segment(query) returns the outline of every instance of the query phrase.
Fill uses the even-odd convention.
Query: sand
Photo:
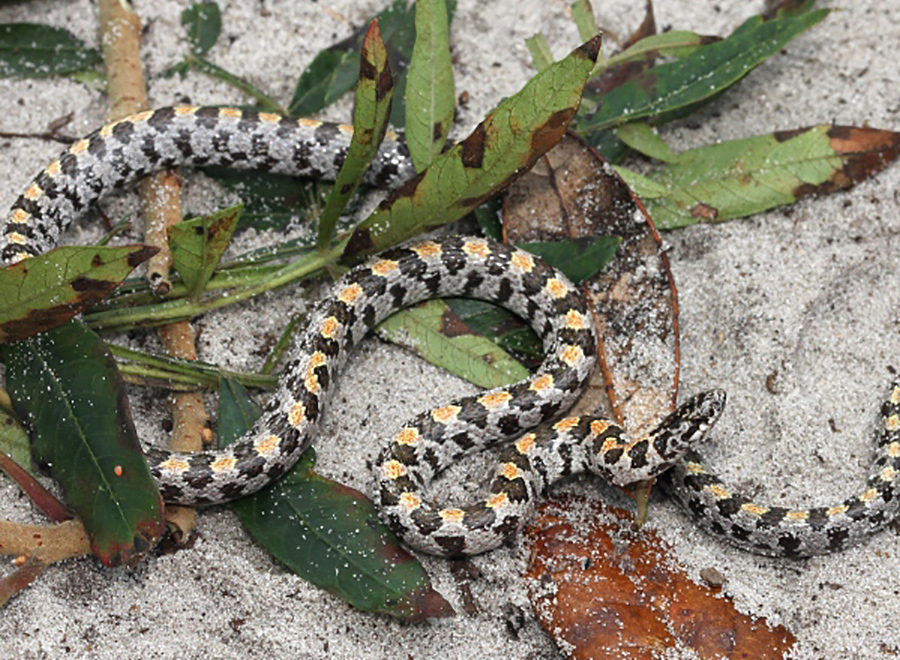
[[[890,381],[900,340],[900,288],[892,286],[900,262],[894,249],[900,229],[900,168],[894,167],[850,191],[746,219],[665,234],[682,307],[682,397],[714,386],[728,390],[728,409],[710,441],[709,459],[728,479],[757,490],[770,500],[789,505],[837,503],[863,484],[879,403]],[[292,575],[251,542],[230,510],[213,507],[200,516],[198,540],[191,550],[150,559],[135,570],[109,569],[84,558],[53,567],[0,613],[0,656],[20,658],[558,658],[560,653],[532,617],[521,573],[529,557],[520,542],[471,561],[481,574],[471,585],[480,613],[415,626],[360,612]],[[900,569],[900,537],[891,529],[842,554],[799,562],[759,558],[737,551],[696,530],[673,505],[654,499],[649,524],[675,544],[675,555],[693,576],[711,566],[727,577],[724,589],[740,610],[786,626],[798,637],[795,658],[891,658],[900,653],[900,587],[888,578]],[[895,49],[900,40],[900,2],[819,2],[840,9],[703,111],[660,132],[675,149],[823,122],[899,129],[900,85]],[[352,358],[317,444],[321,471],[360,489],[369,487],[365,463],[399,424],[422,409],[475,389],[397,348],[369,339]],[[209,58],[287,101],[298,74],[321,47],[346,36],[385,2],[221,2],[225,30]],[[478,3],[460,0],[453,31],[457,90],[469,92],[454,132],[462,136],[502,97],[511,95],[533,72],[523,38],[543,29],[559,58],[579,42],[565,0]],[[187,52],[179,17],[186,3],[166,0],[137,6],[147,25],[144,54],[152,103],[244,103],[240,93],[196,74],[166,79],[158,75]],[[100,93],[69,80],[0,80],[4,109],[0,131],[40,132],[53,120],[73,111],[66,134],[81,135],[101,124],[107,101]],[[304,310],[304,298],[295,289],[203,318],[202,357],[233,369],[259,368],[261,341],[276,334],[285,315]],[[657,0],[658,25],[723,35],[761,8],[762,2]],[[37,21],[66,27],[96,45],[96,7],[86,0],[44,1],[0,5],[0,22]],[[0,206],[8,207],[30,177],[57,154],[60,145],[29,139],[2,140]],[[164,395],[134,391],[135,418],[142,437],[163,440]],[[626,35],[642,20],[642,2],[596,2],[601,22],[617,34]],[[15,486],[0,478],[0,517],[25,522],[42,521]],[[461,611],[459,590],[446,561],[423,558],[438,590]],[[187,196],[190,211],[210,210],[229,200],[208,183],[192,181]],[[238,239],[241,248],[264,244],[272,238],[255,232]],[[329,108],[327,119],[348,120],[348,101]],[[72,243],[90,239],[91,228],[71,231]],[[567,488],[590,493],[597,489],[585,479]],[[133,207],[132,196],[109,207],[116,212]],[[667,657],[691,657],[688,651],[673,650]]]

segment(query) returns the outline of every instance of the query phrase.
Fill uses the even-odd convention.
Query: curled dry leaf
[[[737,612],[729,598],[720,596],[719,589],[698,585],[668,558],[669,548],[653,531],[623,532],[617,520],[629,514],[586,499],[569,497],[559,504],[543,504],[534,523],[526,530],[526,538],[532,549],[532,560],[526,575],[530,597],[543,627],[550,632],[557,644],[573,658],[659,658],[674,648],[689,649],[699,658],[781,658],[794,645],[794,637],[785,627],[771,627],[764,621]]]
[[[582,283],[582,289],[588,298],[599,330],[601,368],[596,371],[587,391],[575,408],[576,413],[605,410],[634,435],[647,431],[673,407],[678,383],[678,356],[677,295],[661,240],[641,203],[608,164],[590,147],[569,135],[510,188],[504,200],[504,239],[512,243],[559,240],[606,235],[622,238],[615,259],[597,275]]]

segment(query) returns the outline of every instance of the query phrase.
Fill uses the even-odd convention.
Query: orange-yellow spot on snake
[[[328,339],[333,339],[336,337],[337,331],[340,326],[340,324],[334,315],[325,319],[320,329],[320,334]]]
[[[504,506],[508,503],[508,495],[504,492],[500,492],[502,493],[495,494],[491,496],[486,500],[485,505],[489,508],[495,509],[500,508]]]
[[[516,251],[511,257],[511,264],[514,268],[524,272],[530,272],[534,266],[534,260],[530,255]]]
[[[891,467],[886,467],[881,474],[881,479],[884,481],[892,481],[896,475],[896,471]]]
[[[583,350],[580,347],[572,345],[567,345],[560,354],[561,359],[569,366],[573,366],[582,360],[584,356]]]
[[[298,429],[302,426],[305,421],[306,410],[304,404],[298,401],[292,406],[288,416],[289,423],[293,428]]]
[[[900,426],[900,417],[895,414],[890,416],[884,420],[884,428],[889,431],[896,431]]]
[[[500,407],[512,399],[512,395],[506,391],[499,391],[486,394],[478,399],[478,402],[488,410]]]
[[[461,410],[461,407],[454,405],[446,405],[432,411],[432,417],[434,421],[441,423],[446,424],[455,419]]]
[[[568,286],[558,278],[550,278],[545,285],[545,289],[550,297],[555,298],[561,298],[567,295],[569,291]]]
[[[399,501],[399,505],[406,510],[412,510],[421,506],[421,498],[416,494],[412,492],[405,492],[400,495]]]
[[[518,466],[513,463],[508,462],[501,465],[499,472],[502,476],[511,481],[523,477],[522,472]]]
[[[877,498],[879,494],[878,490],[874,488],[868,490],[860,496],[860,499],[865,502],[868,502]]]
[[[11,222],[18,224],[26,224],[31,218],[30,214],[25,211],[21,209],[14,209],[11,214]]]
[[[442,248],[439,244],[432,242],[424,242],[413,246],[411,248],[420,258],[426,258],[439,256],[442,252]]]
[[[590,427],[591,433],[596,436],[602,435],[610,426],[610,422],[604,420],[598,419],[591,422]]]
[[[407,474],[407,469],[405,465],[396,460],[389,460],[382,467],[382,473],[384,478],[390,480],[395,480]]]
[[[161,463],[159,467],[163,470],[169,472],[180,473],[188,470],[190,466],[187,461],[177,458],[172,457]]]
[[[210,469],[214,472],[219,472],[231,470],[237,462],[237,458],[226,456],[210,464]]]
[[[90,141],[86,139],[81,139],[76,142],[69,148],[69,152],[75,155],[77,155],[87,150],[89,146]]]
[[[19,233],[15,232],[10,232],[6,237],[9,242],[14,244],[23,245],[28,243],[27,237]]]
[[[277,449],[281,441],[280,437],[276,435],[270,435],[254,444],[254,449],[261,455],[269,455],[274,453]]]
[[[394,439],[399,444],[410,446],[416,445],[421,439],[419,431],[415,428],[411,427],[405,427],[398,432]]]
[[[549,388],[554,384],[554,377],[550,374],[544,374],[535,379],[530,386],[529,389],[539,392]]]
[[[278,123],[282,119],[281,115],[269,113],[260,113],[259,118],[262,122],[273,123]]]
[[[36,184],[32,183],[25,191],[24,195],[27,199],[34,200],[42,196],[44,192],[42,188]]]
[[[537,434],[529,433],[515,442],[515,447],[520,454],[526,454],[533,448]]]
[[[471,256],[475,256],[485,258],[489,256],[491,251],[488,245],[482,241],[468,241],[464,243],[462,248],[465,253]]]
[[[849,506],[845,505],[841,505],[829,508],[825,512],[827,516],[831,517],[843,514],[844,513],[849,510]]]
[[[188,116],[196,114],[199,108],[196,106],[177,106],[174,111],[176,116]]]
[[[372,272],[383,277],[397,270],[399,266],[398,262],[394,260],[384,259],[379,259],[372,267]]]
[[[240,119],[243,115],[243,112],[239,109],[224,107],[226,108],[220,108],[219,113],[219,117],[234,118]]]
[[[741,506],[741,510],[755,516],[761,516],[768,512],[769,508],[764,506],[760,506],[752,503],[746,503]]]
[[[327,356],[320,351],[315,351],[310,358],[309,367],[313,369],[326,364],[327,362]]]
[[[809,516],[809,511],[805,510],[794,510],[788,512],[785,516],[786,519],[800,521],[807,520]]]
[[[887,452],[889,456],[894,457],[900,456],[900,443],[894,441],[889,444],[887,448]]]
[[[55,160],[46,168],[45,172],[52,178],[56,176],[61,170],[61,166],[59,160]]]
[[[143,122],[150,118],[154,113],[154,111],[149,110],[137,113],[127,118],[127,119],[133,123],[138,122]]]
[[[360,297],[364,295],[364,290],[359,284],[354,283],[344,287],[337,297],[346,304],[351,305]]]
[[[458,509],[451,509],[450,508],[439,511],[439,515],[445,523],[461,523],[465,515],[465,511]]]
[[[322,122],[315,120],[303,118],[298,120],[298,125],[302,127],[312,128],[316,128],[322,125]]]
[[[576,310],[572,309],[566,313],[566,327],[570,329],[580,330],[588,326],[584,315]]]
[[[580,418],[578,417],[566,417],[553,425],[553,429],[557,431],[565,431],[570,429],[578,425]]]
[[[718,484],[711,484],[707,488],[716,498],[721,499],[726,499],[731,497],[731,494],[729,490]]]

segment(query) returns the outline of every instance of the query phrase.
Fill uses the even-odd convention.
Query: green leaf
[[[359,51],[365,32],[364,28],[356,34],[318,53],[299,79],[288,112],[293,117],[307,116],[320,111],[350,91],[357,82],[359,67]],[[390,5],[376,15],[383,39],[388,49],[389,60],[394,76],[395,99],[391,115],[391,123],[398,128],[403,128],[405,116],[405,76],[401,74],[406,71],[412,53],[415,35],[413,4],[403,0],[394,0]],[[451,16],[455,7],[455,0],[447,3],[448,12]]]
[[[609,58],[606,62],[606,66],[613,66],[633,61],[645,60],[652,56],[661,56],[677,58],[683,58],[693,53],[705,45],[719,41],[718,37],[705,36],[689,31],[672,31],[653,35],[644,38],[622,52]]]
[[[541,31],[525,39],[527,47],[532,58],[533,65],[537,71],[541,71],[549,67],[554,61],[550,48],[545,35]]]
[[[187,36],[191,46],[191,52],[194,57],[203,57],[215,44],[221,32],[222,22],[220,9],[216,2],[203,2],[194,4],[182,12],[181,21],[187,32]]]
[[[831,10],[825,9],[807,13],[765,21],[759,16],[750,18],[726,39],[708,45],[677,61],[659,65],[650,69],[613,90],[604,96],[592,115],[578,122],[578,131],[584,133],[597,131],[640,119],[658,123],[687,114],[716,96],[748,74],[751,70],[782,49],[789,41],[825,18]]]
[[[103,298],[138,265],[157,252],[157,248],[137,245],[111,248],[84,246],[58,248],[0,270],[0,341],[12,341],[22,339],[65,322]]]
[[[582,89],[597,56],[600,42],[598,37],[577,48],[567,57],[536,75],[518,93],[502,102],[475,130],[470,136],[437,158],[429,168],[390,195],[353,233],[343,256],[350,259],[377,252],[425,231],[430,231],[459,218],[509,183],[517,175],[531,167],[536,160],[560,140],[579,105]]]
[[[649,157],[666,162],[674,162],[678,157],[649,124],[642,122],[633,122],[618,127],[615,132],[618,138],[633,149]]]
[[[357,188],[364,173],[375,156],[386,132],[393,93],[393,80],[377,21],[373,19],[362,45],[359,80],[357,88],[353,135],[344,161],[336,178],[334,187],[327,201],[320,220],[317,247],[323,251],[331,242],[339,216]]]
[[[45,25],[26,23],[0,24],[0,77],[44,77],[74,73],[100,64],[102,59],[98,50],[88,47],[70,32],[64,29]]]
[[[827,125],[820,125],[809,128],[765,134],[745,139],[724,142],[680,153],[677,161],[658,169],[650,179],[624,169],[616,170],[644,201],[657,227],[667,229],[685,226],[702,221],[722,221],[763,211],[815,193],[827,193],[848,187],[866,178],[896,159],[900,153],[900,133],[875,129]]]
[[[492,341],[476,333],[456,316],[442,300],[430,300],[422,304],[396,313],[377,326],[377,335],[408,348],[428,361],[483,388],[491,388],[512,383],[527,377],[529,371]]]
[[[520,318],[503,308],[489,302],[468,298],[445,298],[444,301],[454,314],[466,325],[474,331],[495,343],[529,369],[536,369],[544,359],[543,345],[537,334]]]
[[[553,242],[519,243],[518,247],[534,254],[561,271],[576,285],[596,275],[614,256],[621,241],[619,237],[602,236],[579,238]]]
[[[268,229],[284,229],[296,223],[305,223],[317,218],[332,185],[313,181],[303,181],[287,175],[241,171],[220,167],[207,167],[202,170],[226,188],[238,194],[244,207],[237,230],[252,227],[259,230]],[[314,244],[314,234],[305,243]]]
[[[239,204],[206,216],[185,220],[168,228],[168,240],[172,255],[173,264],[188,288],[188,297],[192,300],[199,299],[228,245],[240,218],[243,206]]]
[[[33,475],[31,455],[28,436],[25,430],[19,423],[15,416],[0,407],[0,451],[8,456],[26,471]]]
[[[362,493],[325,478],[312,471],[315,461],[315,453],[309,448],[295,466],[279,481],[267,488],[233,503],[232,507],[255,540],[290,569],[308,581],[337,595],[359,609],[386,614],[404,620],[413,621],[453,615],[451,607],[430,585],[427,575],[419,562],[401,547],[397,539],[380,520],[372,504]],[[243,388],[232,383],[221,390],[220,409],[220,438],[236,439],[249,428],[259,413]],[[239,409],[225,414],[227,408]]]
[[[444,0],[418,0],[415,5],[416,39],[407,76],[406,99],[406,138],[412,160],[417,171],[424,171],[442,150],[454,117],[455,91],[449,41],[449,18]]]
[[[53,476],[61,485],[69,505],[80,517],[89,533],[93,552],[106,565],[133,564],[152,548],[164,529],[162,501],[141,450],[115,362],[97,335],[75,320],[29,339],[3,346],[7,383],[17,414],[31,430],[33,455],[37,461],[48,465]]]
[[[599,29],[590,3],[586,0],[575,0],[571,5],[572,15],[579,33],[580,38],[584,41],[588,40],[598,33]]]

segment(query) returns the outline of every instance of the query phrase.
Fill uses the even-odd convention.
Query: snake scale
[[[620,485],[661,475],[675,499],[704,528],[745,549],[767,555],[801,557],[841,550],[884,526],[897,515],[900,465],[900,381],[894,385],[882,408],[876,455],[864,492],[834,506],[797,510],[759,505],[728,487],[707,470],[692,448],[717,420],[725,404],[724,393],[716,390],[695,396],[660,423],[649,435],[631,440],[618,425],[601,417],[558,417],[577,399],[597,359],[594,322],[578,290],[561,273],[524,251],[478,238],[452,237],[415,242],[389,250],[347,273],[317,309],[286,366],[260,420],[239,441],[223,450],[186,455],[148,446],[147,458],[166,502],[181,504],[216,504],[254,492],[282,475],[312,442],[335,378],[351,348],[379,321],[399,309],[427,298],[461,295],[494,301],[526,319],[543,339],[546,358],[536,373],[519,383],[463,398],[418,415],[392,437],[376,462],[376,500],[386,521],[414,548],[444,556],[472,555],[496,547],[523,524],[535,499],[559,479],[587,470]],[[76,142],[36,177],[14,204],[0,231],[0,257],[7,266],[53,248],[64,229],[102,197],[154,171],[170,167],[214,165],[333,180],[346,153],[352,132],[350,127],[236,109],[208,107],[170,107],[138,114],[106,126]],[[466,508],[436,508],[421,493],[431,479],[454,461],[508,439],[485,498]],[[405,145],[389,133],[364,181],[372,186],[395,187],[414,174]]]

